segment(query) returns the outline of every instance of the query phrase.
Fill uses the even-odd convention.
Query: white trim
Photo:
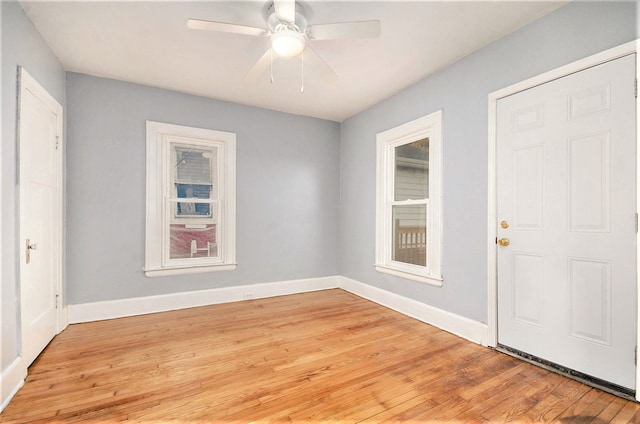
[[[57,145],[55,159],[56,196],[54,208],[54,219],[56,224],[53,232],[55,252],[54,265],[55,290],[58,297],[58,306],[56,316],[56,335],[65,329],[68,324],[65,308],[61,307],[64,303],[64,286],[63,275],[64,260],[63,223],[64,193],[63,178],[63,160],[65,147],[64,136],[64,111],[62,106],[29,74],[25,68],[20,66],[18,70],[18,86],[19,93],[18,97],[17,114],[18,123],[17,128],[18,143],[20,143],[21,123],[20,124],[21,102],[28,90],[50,110],[56,115],[56,129]],[[23,225],[25,219],[20,201],[18,205],[19,213],[19,247],[25,239]],[[24,197],[22,180],[23,178],[21,160],[18,164],[19,174],[19,200]],[[20,255],[20,275],[22,275],[22,269],[24,262]],[[20,288],[22,285],[22,280],[20,276]],[[22,255],[22,248],[19,253]]]
[[[417,282],[429,284],[435,286],[441,286],[443,279],[441,276],[425,276],[414,273],[404,271],[399,268],[395,268],[381,265],[375,265],[375,270],[379,272],[384,273],[398,277],[412,280]]]
[[[68,327],[69,323],[69,309],[68,305],[64,304],[63,305],[60,311],[60,321],[59,323],[60,327],[58,333],[58,334]],[[65,301],[64,296],[61,296],[61,300],[60,301],[61,303]]]
[[[549,71],[496,91],[489,94],[489,101],[493,99],[496,101],[499,99],[563,77],[625,56],[635,53],[640,39],[638,39],[590,56]]]
[[[236,184],[236,134],[227,132],[169,124],[151,121],[146,121],[146,206],[145,241],[145,263],[144,270],[147,277],[217,271],[226,271],[235,269],[236,258],[235,245],[236,213],[236,198],[235,194]],[[217,235],[218,257],[174,260],[169,258],[169,248],[168,225],[170,221],[167,200],[170,195],[168,184],[173,178],[167,174],[169,168],[170,144],[178,141],[183,144],[212,147],[217,148],[218,174],[216,179],[218,197],[210,200],[218,205],[218,218]]]
[[[376,139],[376,192],[375,267],[377,271],[436,286],[442,286],[441,263],[442,241],[442,127],[443,111],[439,110],[430,114],[377,134]],[[392,261],[392,228],[391,205],[399,203],[393,201],[394,193],[393,175],[395,154],[395,147],[429,137],[429,199],[406,201],[401,204],[421,204],[426,202],[428,206],[427,219],[427,266],[407,265]]]
[[[21,357],[17,357],[2,373],[0,376],[0,413],[4,410],[18,391],[24,384],[27,374],[27,368],[25,367]]]
[[[69,321],[73,324],[161,312],[203,306],[253,299],[264,298],[338,288],[338,276],[326,277],[247,285],[169,294],[89,303],[69,305]]]
[[[486,346],[487,325],[378,288],[340,275],[334,276],[240,286],[126,299],[68,305],[69,324],[97,321],[217,304],[339,288],[415,319],[434,326],[475,343]],[[2,375],[2,410],[24,383],[27,372],[20,357]]]
[[[488,300],[487,321],[488,335],[487,342],[489,346],[497,346],[497,269],[497,256],[496,249],[497,223],[498,219],[496,206],[497,200],[496,184],[497,180],[496,172],[497,162],[496,154],[497,140],[496,122],[497,118],[497,103],[499,99],[534,87],[577,72],[638,52],[640,43],[639,39],[593,55],[499,90],[489,94],[488,99],[488,210],[487,233],[487,264]],[[636,399],[640,401],[640,367],[636,367]],[[640,172],[637,176],[636,196],[638,200],[638,208],[640,212]],[[636,56],[636,72],[640,79],[640,62]],[[638,255],[637,283],[640,279],[640,255]],[[636,136],[640,135],[640,115],[638,115],[636,124],[638,129]],[[638,333],[637,340],[640,340],[640,314],[638,314]],[[640,290],[637,290],[638,300],[640,306]],[[640,151],[636,162],[640,165]],[[638,113],[638,102],[636,98],[636,110]],[[640,238],[637,234],[637,243],[640,242]],[[638,254],[640,249],[636,249]]]
[[[237,264],[220,264],[222,265],[196,266],[183,267],[185,266],[170,267],[166,266],[161,269],[144,269],[145,276],[149,277],[166,276],[193,274],[217,271],[229,271],[237,269]]]
[[[640,164],[640,105],[638,101],[637,94],[638,89],[637,85],[640,80],[640,60],[638,57],[638,53],[640,45],[640,39],[633,42],[633,48],[636,55],[636,138],[636,155],[636,199],[637,203],[636,210],[637,214],[640,210],[640,170],[638,170],[638,164]],[[636,400],[640,402],[640,369],[637,365],[640,361],[640,359],[637,347],[640,342],[640,316],[638,316],[636,343]],[[636,281],[637,286],[636,293],[637,297],[636,304],[640,306],[640,249],[638,248],[640,241],[640,235],[636,230],[636,262],[637,260]],[[640,15],[640,8],[638,14]]]
[[[486,324],[439,309],[417,301],[340,275],[339,280],[339,287],[349,292],[418,320],[434,326],[475,343],[486,346],[487,328]]]
[[[316,291],[339,288],[418,320],[429,324],[478,344],[486,345],[487,326],[482,323],[439,309],[417,301],[343,276],[324,277],[247,285],[135,298],[69,305],[69,320],[71,324],[103,320],[203,306]]]
[[[5,399],[4,394],[8,392],[4,388],[4,379],[2,375],[0,375],[0,414],[13,396],[13,394]],[[3,305],[2,299],[3,285],[2,272],[3,264],[2,243],[0,243],[0,305]],[[4,177],[2,173],[2,145],[0,145],[0,196],[3,195],[2,184]],[[0,240],[4,240],[2,220],[2,209],[0,206]],[[3,357],[2,350],[0,347],[0,371],[2,371]],[[2,315],[0,312],[0,332],[4,327],[2,324]],[[2,15],[1,6],[0,8],[0,22]],[[12,289],[16,289],[14,287],[12,283]],[[0,45],[1,43],[1,34],[0,36]],[[0,341],[2,336],[0,335]],[[17,334],[17,327],[16,332]]]

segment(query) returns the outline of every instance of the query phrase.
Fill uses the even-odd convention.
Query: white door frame
[[[58,296],[56,324],[56,334],[60,333],[68,324],[68,310],[64,296],[63,270],[64,262],[63,219],[64,196],[63,175],[64,140],[63,133],[63,107],[22,67],[18,67],[18,82],[19,89],[17,115],[18,122],[17,129],[18,145],[20,145],[20,113],[21,107],[20,102],[28,90],[32,93],[50,109],[56,113],[57,119],[56,123],[58,138],[58,149],[60,153],[55,157],[56,187],[56,201],[54,207],[54,217],[56,224],[53,233],[55,238],[54,243],[56,255],[54,259],[56,263],[55,283]],[[18,249],[22,249],[26,236],[22,224],[26,218],[21,205],[23,196],[23,186],[19,179],[19,230]],[[22,163],[18,158],[18,176],[22,179]],[[20,285],[22,285],[22,272],[20,272]],[[20,259],[20,271],[24,265]],[[20,299],[20,308],[25,300]],[[20,334],[24,331],[21,327]]]
[[[640,39],[638,39],[574,62],[507,87],[489,94],[488,105],[488,208],[487,254],[488,265],[487,270],[488,291],[487,346],[497,347],[497,328],[498,323],[497,304],[497,247],[496,243],[497,231],[497,174],[496,170],[497,164],[496,152],[497,142],[497,103],[499,99],[612,60],[638,52],[640,48]],[[636,145],[639,146],[640,122],[640,115],[636,96]],[[637,211],[640,211],[640,173],[637,168],[636,183]],[[636,399],[640,402],[640,367],[636,367]],[[640,249],[636,248],[637,259],[636,285],[640,279]],[[636,53],[636,79],[640,79],[640,61]],[[637,314],[638,324],[638,334],[636,342],[640,339],[640,314]],[[640,165],[640,148],[637,148],[636,165]],[[638,304],[640,308],[640,289],[638,289]],[[636,233],[636,243],[640,242],[640,238]]]

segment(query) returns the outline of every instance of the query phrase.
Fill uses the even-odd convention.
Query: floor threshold
[[[612,394],[631,401],[637,402],[635,395],[635,391],[615,384],[580,372],[543,359],[536,356],[504,345],[498,344],[495,350],[516,358],[520,359],[548,370]]]

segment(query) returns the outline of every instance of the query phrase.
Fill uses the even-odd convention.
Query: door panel
[[[568,178],[569,214],[569,230],[573,232],[610,232],[611,204],[611,185],[610,133],[606,132],[571,138],[568,141]]]
[[[59,145],[58,141],[61,136],[62,122],[62,107],[21,68],[20,110],[19,114],[20,164],[20,229],[21,243],[20,247],[22,348],[21,356],[28,366],[35,359],[57,333],[58,325],[58,313],[56,303],[60,281],[61,260],[62,256],[60,239],[61,235],[61,165]]]
[[[610,334],[612,321],[611,304],[611,262],[605,261],[588,260],[576,258],[569,258],[569,274],[571,317],[571,335],[589,341],[593,341],[607,345],[611,344]]]
[[[544,264],[544,257],[540,255],[520,253],[514,253],[513,258],[513,293],[512,306],[513,310],[511,315],[513,319],[526,323],[537,325],[541,325],[542,309],[541,297],[539,281],[543,280]]]
[[[498,100],[498,121],[497,161],[498,221],[507,221],[507,228],[497,227],[498,239],[509,239],[509,245],[498,247],[498,343],[630,389],[635,389],[636,303],[636,277],[635,214],[636,210],[635,81],[635,55],[630,55]]]
[[[514,150],[514,190],[513,194],[514,206],[514,216],[513,223],[517,229],[540,230],[543,228],[543,220],[544,216],[543,212],[544,200],[543,196],[544,176],[544,147],[537,145]]]

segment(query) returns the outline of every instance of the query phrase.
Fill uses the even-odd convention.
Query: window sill
[[[433,286],[440,287],[442,286],[443,278],[442,276],[428,275],[421,275],[401,270],[387,266],[383,265],[375,265],[375,270],[379,272],[395,276],[422,283],[425,283]]]
[[[155,269],[145,269],[144,272],[146,277],[151,277],[166,276],[203,273],[207,272],[228,271],[234,270],[237,268],[237,264],[223,264],[219,265],[194,266],[182,267],[167,267]]]

